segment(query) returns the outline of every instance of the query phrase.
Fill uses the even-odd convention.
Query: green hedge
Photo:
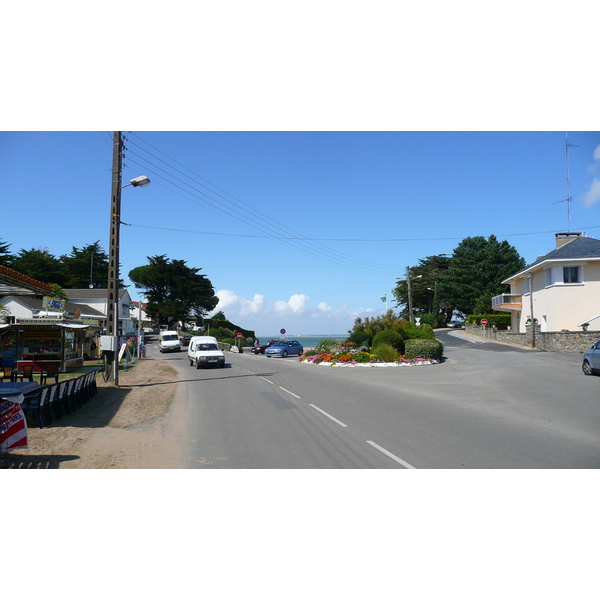
[[[489,315],[467,315],[467,323],[481,325],[481,319],[487,319],[487,324],[491,326],[496,325],[511,325],[511,314],[491,314]]]
[[[405,356],[410,359],[417,358],[432,358],[440,361],[443,353],[443,345],[439,340],[417,339],[410,339],[405,341]]]
[[[373,348],[382,344],[388,344],[392,346],[399,354],[404,354],[405,348],[404,340],[400,334],[394,331],[390,330],[385,330],[378,333],[374,336],[372,344]]]

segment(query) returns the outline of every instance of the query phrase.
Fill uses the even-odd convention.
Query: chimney
[[[556,250],[562,247],[577,238],[586,235],[581,232],[567,232],[565,233],[555,233],[556,239]]]

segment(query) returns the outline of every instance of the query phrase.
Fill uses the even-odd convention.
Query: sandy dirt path
[[[117,469],[182,468],[175,436],[167,435],[167,414],[175,393],[178,378],[177,371],[165,361],[160,359],[147,359],[138,362],[127,372],[119,372],[119,388],[104,382],[100,374],[97,379],[98,394],[76,411],[39,429],[34,417],[29,430],[28,449],[15,451],[0,457],[0,468]]]

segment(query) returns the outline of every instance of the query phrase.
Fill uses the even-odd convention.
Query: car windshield
[[[274,343],[273,346],[289,346],[289,342],[281,341]]]
[[[215,344],[200,344],[198,348],[198,350],[207,351],[211,351],[218,350],[218,346]]]
[[[164,335],[163,337],[163,341],[170,341],[177,340],[178,338],[178,336],[174,334],[170,335]]]

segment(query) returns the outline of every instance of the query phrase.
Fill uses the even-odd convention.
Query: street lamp
[[[111,340],[110,351],[112,352],[113,376],[114,385],[118,387],[118,356],[119,352],[118,343],[119,297],[119,250],[120,236],[121,190],[130,185],[134,187],[144,187],[150,183],[150,178],[142,176],[131,179],[129,184],[122,186],[122,165],[123,139],[120,131],[115,131],[113,141],[113,156],[110,225],[110,237],[107,304],[107,335]]]

